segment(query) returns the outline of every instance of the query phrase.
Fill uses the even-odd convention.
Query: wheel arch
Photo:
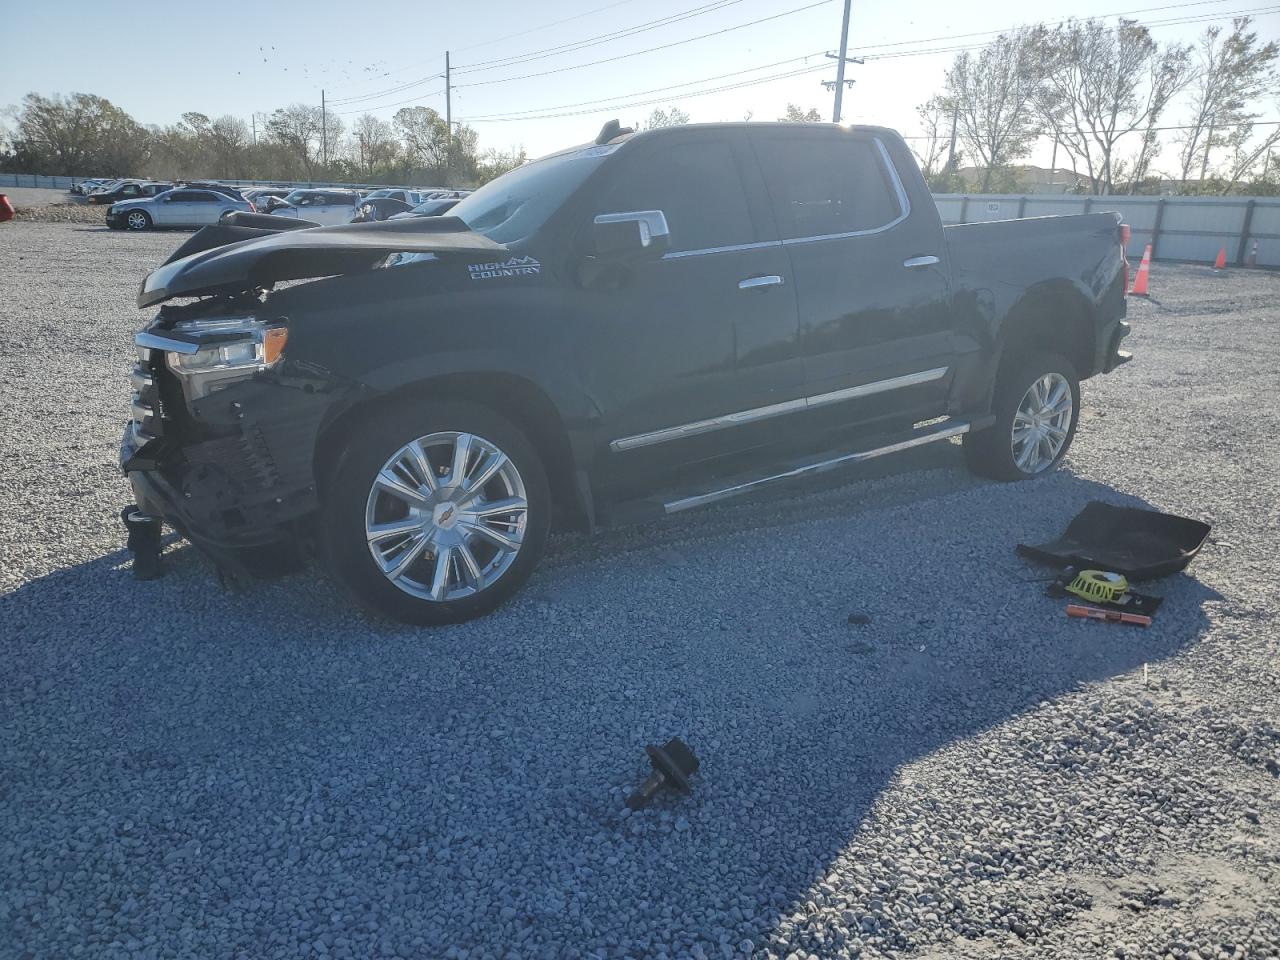
[[[565,423],[551,398],[533,382],[517,374],[491,370],[438,374],[382,392],[361,397],[323,425],[316,440],[314,470],[319,494],[323,499],[329,476],[344,450],[344,437],[361,422],[389,405],[430,403],[434,398],[471,402],[499,413],[524,432],[542,458],[547,474],[557,525],[574,529],[589,528],[594,521],[590,499],[579,483],[576,463]]]
[[[1035,350],[1047,350],[1061,354],[1070,361],[1081,379],[1091,375],[1096,356],[1094,307],[1084,293],[1067,281],[1039,285],[1030,289],[1011,307],[1001,327],[1000,340],[1000,366],[1004,369],[1005,361],[1022,357]]]

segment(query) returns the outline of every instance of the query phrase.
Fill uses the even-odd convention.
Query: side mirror
[[[595,255],[600,258],[619,259],[658,259],[670,249],[669,229],[664,213],[658,210],[630,212],[601,214],[594,217],[592,233]]]

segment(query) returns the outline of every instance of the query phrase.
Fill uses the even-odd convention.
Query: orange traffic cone
[[[1149,296],[1148,290],[1149,282],[1149,272],[1152,250],[1152,244],[1147,244],[1130,294],[1136,296]]]
[[[1225,269],[1226,263],[1226,248],[1225,247],[1221,247],[1214,264],[1214,270],[1219,271]]]

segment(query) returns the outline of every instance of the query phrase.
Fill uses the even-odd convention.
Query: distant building
[[[1094,182],[1092,178],[1068,169],[1047,169],[1032,165],[1017,165],[994,170],[988,192],[1004,193],[1055,194],[1091,192]],[[980,192],[986,171],[985,167],[962,167],[956,173],[964,182],[967,192]]]

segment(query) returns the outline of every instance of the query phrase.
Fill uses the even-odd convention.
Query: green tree
[[[640,129],[653,129],[688,124],[690,120],[689,114],[674,106],[667,109],[657,108],[653,110],[646,121],[640,125]]]
[[[1029,153],[1040,130],[1040,117],[1037,107],[1044,67],[1036,33],[1030,28],[1021,28],[999,36],[976,56],[967,51],[959,54],[946,74],[946,97],[955,107],[958,133],[971,157],[983,170],[980,189],[985,192],[990,188],[994,172]]]
[[[442,177],[449,160],[449,129],[443,117],[436,110],[423,106],[413,106],[399,109],[393,117],[393,125],[404,145],[406,156],[412,165],[435,172]]]
[[[1117,151],[1122,140],[1138,135],[1142,145],[1129,175],[1141,180],[1158,150],[1157,125],[1168,105],[1190,80],[1190,49],[1182,45],[1159,46],[1146,27],[1134,21],[1121,19],[1113,28],[1096,19],[1064,22],[1053,29],[1039,29],[1032,33],[1042,78],[1037,104],[1044,127],[1051,130],[1058,144],[1083,168],[1093,182],[1094,193],[1109,194],[1123,167]]]
[[[823,122],[823,117],[816,108],[811,108],[806,111],[799,106],[790,102],[787,104],[785,116],[778,118],[780,122]]]
[[[321,107],[295,102],[287,107],[277,109],[267,118],[266,129],[268,137],[280,146],[291,160],[289,176],[303,171],[307,180],[313,179],[320,151],[323,126]]]
[[[147,156],[149,144],[149,132],[128,114],[104,98],[89,94],[74,93],[67,97],[47,97],[31,92],[25,97],[17,118],[17,128],[13,137],[13,151],[29,168],[54,174],[81,175],[89,171],[124,172],[140,169]]]
[[[1212,151],[1224,147],[1238,151],[1240,132],[1247,127],[1246,139],[1251,135],[1253,123],[1260,117],[1255,104],[1267,92],[1274,92],[1278,82],[1276,65],[1280,55],[1280,45],[1275,41],[1260,43],[1257,33],[1251,30],[1251,17],[1233,19],[1232,29],[1224,36],[1220,26],[1207,27],[1198,45],[1197,71],[1191,89],[1191,113],[1179,154],[1181,178],[1185,183],[1198,173],[1198,179],[1204,179],[1209,170]]]

